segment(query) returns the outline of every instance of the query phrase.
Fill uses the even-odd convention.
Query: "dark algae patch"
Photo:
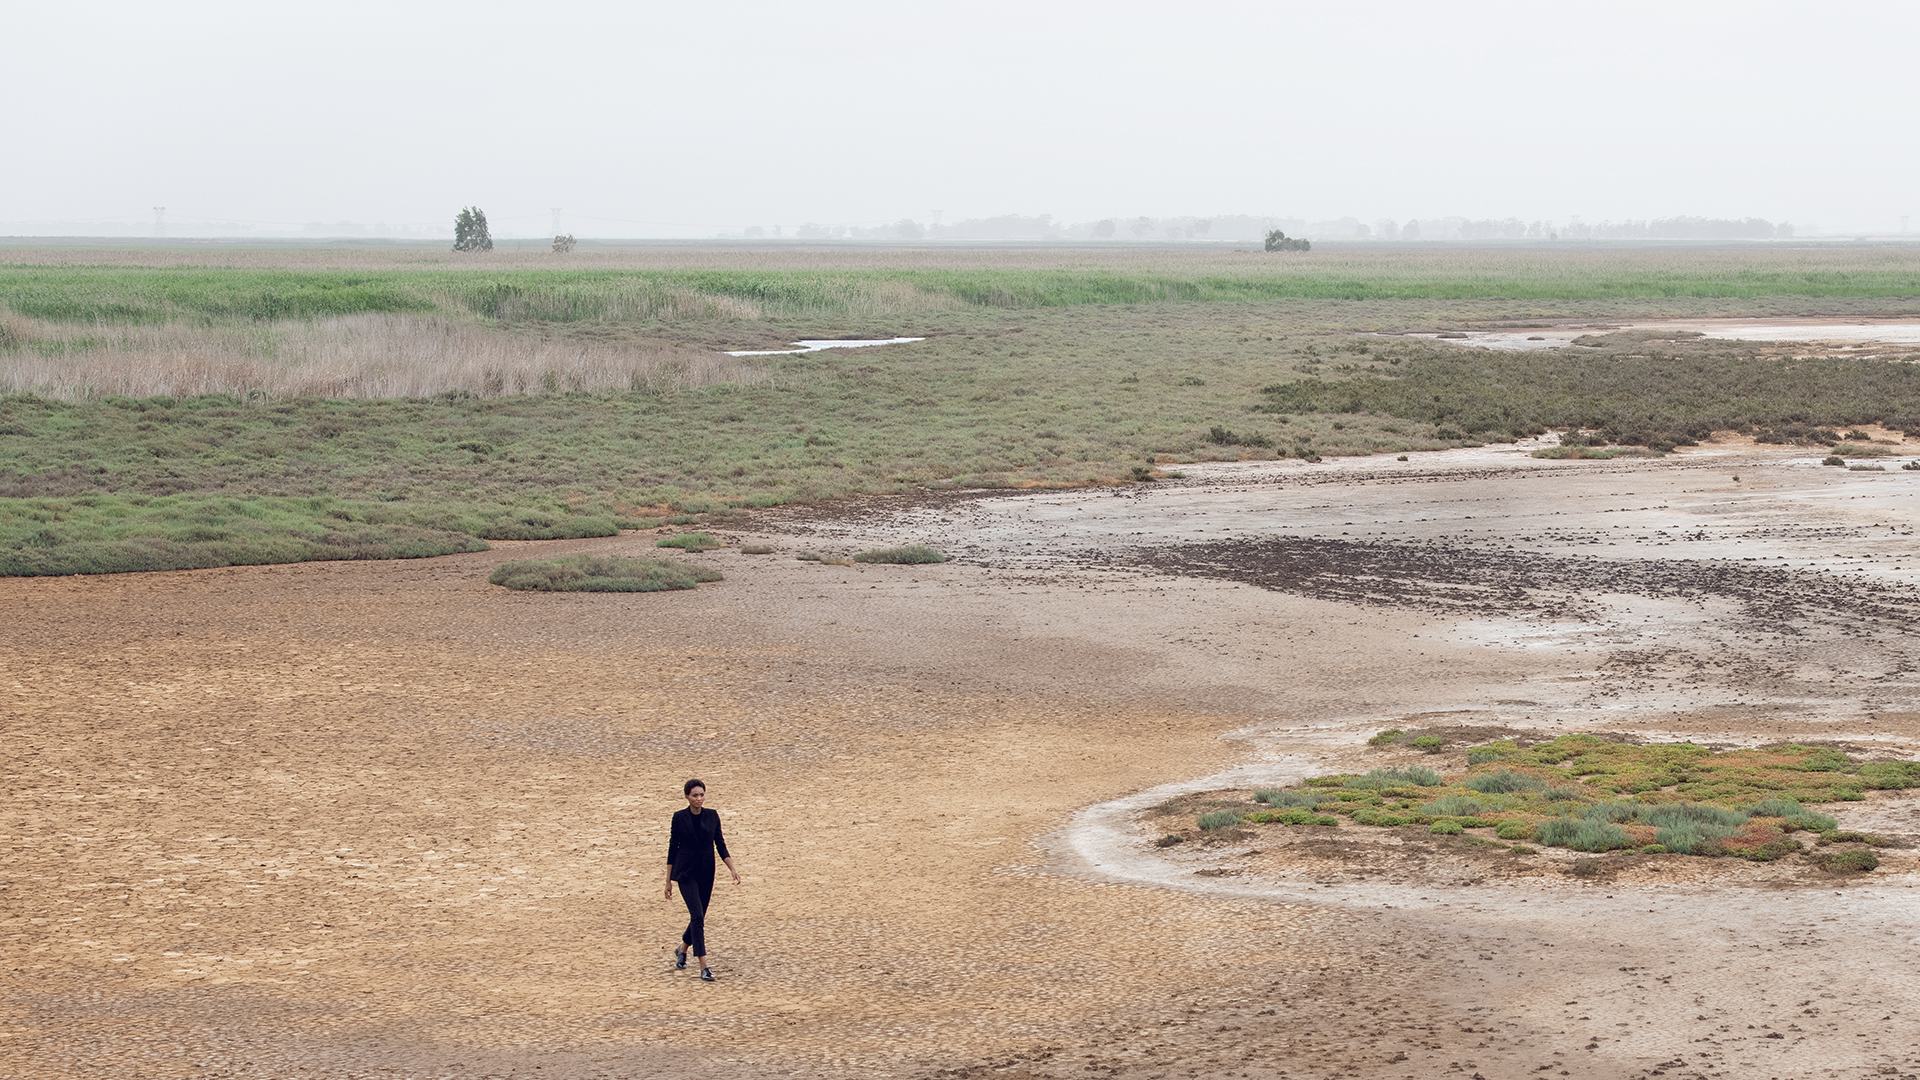
[[[1811,618],[1833,621],[1871,620],[1905,629],[1920,617],[1920,590],[1897,584],[1856,582],[1816,571],[1758,567],[1730,560],[1640,560],[1629,562],[1490,550],[1440,541],[1409,542],[1275,537],[1201,542],[1140,550],[1133,561],[1169,573],[1218,578],[1311,597],[1360,604],[1406,607],[1453,614],[1506,615],[1531,611],[1578,612],[1581,594],[1605,592],[1662,598],[1696,599],[1710,596],[1738,601],[1753,619],[1773,624]]]

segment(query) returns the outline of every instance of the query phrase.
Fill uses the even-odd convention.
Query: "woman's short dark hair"
[[[702,780],[696,778],[687,780],[683,787],[683,796],[690,796],[692,790],[696,788],[700,788],[704,789],[706,786]]]

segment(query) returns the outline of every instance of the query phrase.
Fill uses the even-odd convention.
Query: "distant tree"
[[[1312,248],[1309,240],[1288,238],[1282,230],[1274,229],[1266,234],[1264,246],[1266,251],[1271,252],[1298,251],[1308,251]]]
[[[456,218],[454,251],[491,251],[493,245],[484,211],[476,207],[462,208]]]
[[[1109,239],[1114,235],[1116,228],[1116,222],[1112,219],[1105,219],[1094,225],[1093,236],[1098,239]]]
[[[571,253],[575,248],[577,240],[570,234],[557,235],[553,238],[552,247],[552,253]]]

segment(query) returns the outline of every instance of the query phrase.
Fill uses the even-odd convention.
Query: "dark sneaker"
[[[677,947],[674,951],[676,961],[675,968],[681,970],[687,969],[687,952],[685,947]]]
[[[702,968],[700,977],[702,981],[715,981],[715,977],[710,968]]]

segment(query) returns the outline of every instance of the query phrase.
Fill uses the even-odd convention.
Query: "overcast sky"
[[[1920,228],[1920,2],[1866,2],[1336,3],[908,2],[437,3],[99,3],[2,0],[0,232],[48,231],[30,223],[82,220],[146,221],[163,204],[178,235],[193,220],[447,224],[460,205],[482,205],[501,233],[543,234],[557,205],[565,228],[582,236],[706,235],[751,224],[866,223],[1048,213],[1061,220],[1236,213],[1399,220],[1449,215],[1553,220],[1754,216],[1850,230]]]

